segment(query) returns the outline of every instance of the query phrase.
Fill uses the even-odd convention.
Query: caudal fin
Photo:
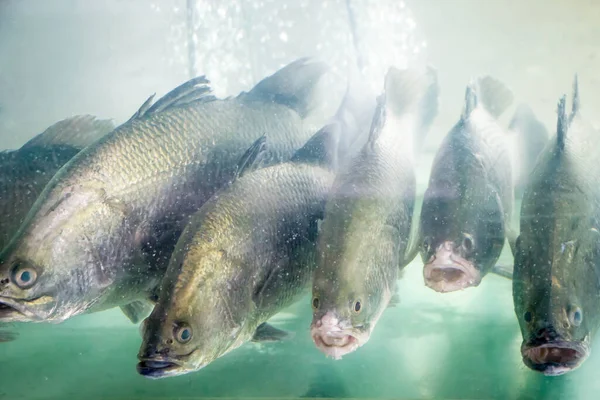
[[[482,76],[470,85],[476,96],[476,105],[481,104],[490,114],[496,118],[500,116],[513,102],[514,96],[511,90],[506,85],[496,78],[489,76]],[[470,100],[467,95],[466,103],[467,101],[466,109],[468,109]],[[467,116],[471,112],[464,112]]]
[[[437,71],[431,66],[424,69],[410,69],[400,70],[392,66],[388,71],[385,78],[385,83],[386,107],[388,111],[397,117],[407,113],[418,113],[422,128],[427,129],[436,115],[438,110],[439,86],[437,76]]]
[[[252,88],[250,92],[240,94],[241,98],[257,99],[274,102],[285,105],[296,111],[303,117],[308,116],[315,107],[316,100],[315,97],[317,85],[325,73],[329,71],[329,65],[310,58],[301,58],[280,69],[272,75],[267,77],[262,80]]]
[[[364,82],[363,77],[355,66],[351,66],[350,69],[346,92],[339,108],[335,115],[334,120],[339,126],[340,131],[339,158],[342,163],[346,160],[351,159],[365,144],[369,135],[369,130],[375,109],[376,105],[376,97],[369,86]]]

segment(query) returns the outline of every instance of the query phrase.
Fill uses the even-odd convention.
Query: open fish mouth
[[[0,297],[0,322],[23,322],[32,321],[33,319],[25,311],[22,307],[19,307],[18,303],[12,299]]]
[[[423,274],[425,285],[435,291],[443,293],[456,291],[480,285],[482,279],[481,272],[475,267],[473,263],[445,249],[439,249],[433,257],[424,265]]]
[[[548,376],[556,376],[564,374],[573,370],[580,366],[590,353],[587,347],[582,344],[562,341],[560,342],[552,342],[534,346],[523,345],[522,350],[522,355],[524,364],[533,370],[538,371]]]
[[[141,375],[150,379],[158,379],[172,376],[179,375],[185,372],[179,364],[170,360],[154,359],[139,360],[141,361],[137,364],[137,372]]]
[[[0,322],[32,322],[49,321],[55,306],[54,298],[50,296],[41,296],[36,298],[24,300],[0,296]]]
[[[317,348],[327,356],[337,360],[341,359],[343,356],[352,352],[359,348],[366,340],[358,335],[350,328],[345,329],[340,327],[336,320],[336,324],[324,323],[322,318],[311,325],[311,337]],[[366,339],[368,340],[368,335]]]

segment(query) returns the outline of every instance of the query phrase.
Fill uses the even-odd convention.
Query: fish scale
[[[209,92],[203,79],[190,81],[166,95],[156,108],[143,106],[132,119],[78,154],[58,172],[46,187],[11,243],[0,255],[0,278],[9,278],[10,284],[0,288],[0,301],[11,308],[0,312],[0,320],[39,321],[61,321],[73,315],[69,308],[77,304],[94,304],[92,311],[144,301],[151,298],[177,238],[188,218],[233,176],[238,159],[255,140],[266,133],[271,140],[264,160],[266,164],[287,160],[331,117],[325,114],[327,104],[318,95],[318,83],[328,70],[324,64],[301,58],[260,82],[249,92],[220,101],[210,96],[198,97],[187,103],[181,99],[190,97],[190,83],[202,82],[195,90],[204,95]],[[57,282],[71,281],[72,270],[85,269],[92,278],[77,296],[59,289]],[[30,287],[21,287],[14,281],[15,273],[32,270],[40,279]],[[30,300],[41,295],[51,296],[57,305],[52,311],[38,309]],[[278,96],[295,100],[292,105],[272,101]]]

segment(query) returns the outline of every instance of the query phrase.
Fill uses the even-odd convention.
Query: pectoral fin
[[[290,339],[294,336],[293,333],[278,329],[269,324],[265,322],[258,326],[251,340],[254,342],[275,342]]]

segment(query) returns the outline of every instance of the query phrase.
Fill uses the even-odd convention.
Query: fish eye
[[[532,320],[533,319],[532,314],[530,311],[526,311],[523,316],[525,322],[530,323]]]
[[[319,301],[318,297],[314,297],[312,301],[312,306],[314,310],[315,308],[315,310],[319,308]]]
[[[463,237],[461,245],[464,250],[468,253],[473,251],[474,246],[474,242],[472,236],[466,233],[462,235],[464,236]]]
[[[174,335],[177,341],[181,343],[187,343],[192,337],[192,330],[189,326],[185,325],[180,325],[175,328],[175,330]]]
[[[579,326],[582,322],[583,318],[583,314],[580,308],[578,307],[574,307],[571,311],[569,317],[571,323],[575,326]]]
[[[353,308],[355,312],[356,313],[360,313],[360,312],[362,308],[361,302],[360,301],[356,301],[354,304],[354,308]]]
[[[17,263],[13,268],[12,277],[13,282],[21,289],[25,289],[31,287],[36,282],[37,278],[37,272],[34,268]]]

